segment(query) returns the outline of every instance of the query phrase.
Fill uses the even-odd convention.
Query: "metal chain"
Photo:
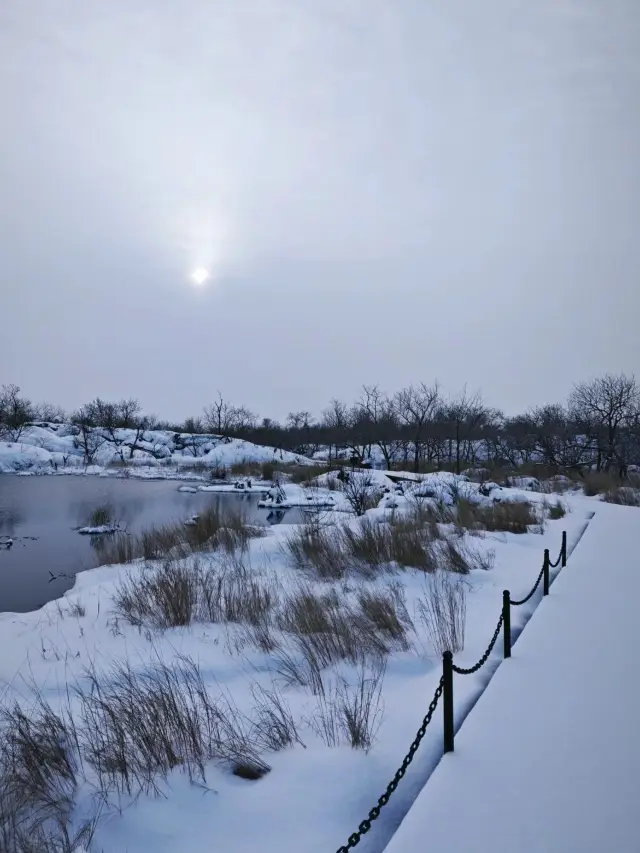
[[[337,853],[347,853],[357,845],[361,839],[371,828],[372,823],[378,818],[382,809],[387,803],[405,774],[415,755],[425,735],[428,726],[436,709],[444,687],[444,678],[441,677],[433,698],[429,706],[428,710],[403,762],[394,777],[367,816],[359,825],[357,831],[350,835],[347,844],[339,847]]]
[[[518,601],[514,600],[511,600],[511,605],[515,606],[519,606],[525,604],[530,600],[537,590],[544,573],[544,564],[534,586],[528,595],[523,599]]]
[[[474,666],[469,668],[463,668],[453,664],[453,671],[463,675],[475,673],[486,663],[495,645],[504,621],[504,613],[501,613],[497,626],[491,641],[487,649],[484,654]]]
[[[554,568],[558,567],[562,558],[563,554],[563,549],[561,549],[557,559],[555,562],[550,562],[549,564],[550,568]]]

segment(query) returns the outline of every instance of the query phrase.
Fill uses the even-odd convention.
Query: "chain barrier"
[[[379,816],[383,807],[386,806],[391,796],[404,776],[425,735],[428,726],[436,709],[444,687],[444,678],[441,677],[427,712],[403,762],[384,792],[380,797],[375,805],[369,812],[367,816],[358,826],[358,830],[350,835],[347,844],[338,848],[337,853],[347,853],[357,845],[365,834],[369,832],[372,824]]]
[[[405,775],[426,733],[427,728],[432,719],[445,688],[445,678],[444,673],[439,682],[426,714],[410,747],[400,767],[387,787],[367,816],[359,825],[357,831],[350,835],[346,844],[338,848],[337,853],[349,853],[371,829],[372,824],[376,820]],[[449,670],[462,675],[473,674],[484,666],[494,648],[503,625],[510,632],[510,620],[505,624],[505,610],[503,609],[492,638],[484,654],[474,666],[467,668],[460,667],[452,663],[450,651],[444,654],[449,656]],[[548,559],[548,551],[545,555],[545,562],[531,591],[524,599],[517,601],[509,600],[509,593],[505,592],[507,603],[507,614],[510,605],[519,606],[524,604],[532,598],[538,588],[547,568],[556,568],[566,556],[566,537],[557,560],[552,564]],[[451,732],[451,751],[453,748],[453,706],[449,705]],[[447,715],[447,697],[445,697],[445,718]],[[447,751],[446,740],[446,724],[445,727],[445,752]],[[452,702],[452,694],[448,693],[449,701]],[[451,690],[452,682],[448,682],[450,686],[446,689]]]
[[[526,597],[521,600],[511,600],[511,606],[519,606],[524,604],[528,602],[533,596],[537,590],[544,574],[545,566],[543,565],[536,582],[534,586],[530,592]]]
[[[551,568],[555,568],[559,566],[564,552],[562,548],[561,550],[556,561],[554,562],[549,561],[549,567]]]
[[[504,613],[501,613],[498,623],[491,641],[487,649],[484,654],[474,666],[469,668],[462,668],[453,663],[453,671],[458,674],[464,675],[469,674],[473,674],[479,670],[487,661],[495,645],[503,625],[504,617]]]

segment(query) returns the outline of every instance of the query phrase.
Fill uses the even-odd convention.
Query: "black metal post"
[[[550,560],[549,549],[544,549],[543,576],[543,595],[546,596],[549,594],[550,570]]]
[[[562,536],[562,551],[561,566],[564,567],[566,566],[567,556],[567,535],[566,531],[563,531]]]
[[[511,658],[511,631],[510,608],[511,604],[510,599],[510,594],[509,590],[503,590],[503,624],[504,646],[504,658]]]
[[[443,654],[443,718],[444,750],[444,754],[454,751],[454,716],[453,693],[453,656],[451,651],[445,651]]]

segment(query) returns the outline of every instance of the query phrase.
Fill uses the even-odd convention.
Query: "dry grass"
[[[349,566],[343,546],[340,531],[337,527],[323,524],[320,519],[312,517],[304,524],[295,526],[283,546],[286,555],[289,561],[295,568],[312,573],[319,578],[325,580],[338,580],[343,578]]]
[[[207,690],[197,665],[187,658],[181,658],[171,666],[159,662],[135,672],[128,663],[114,666],[107,681],[93,670],[86,673],[89,687],[76,690],[81,706],[81,747],[84,758],[97,776],[101,788],[132,796],[161,793],[160,783],[173,769],[180,769],[193,781],[205,781],[205,764],[213,760],[237,773],[247,776],[247,768],[254,768],[256,779],[270,769],[259,756],[259,748],[250,738],[246,722],[228,702],[213,700]]]
[[[365,661],[358,665],[353,684],[342,678],[319,695],[315,712],[309,722],[312,728],[327,746],[334,747],[345,743],[355,749],[361,749],[367,752],[373,744],[382,719],[381,693],[385,670],[384,660],[375,659],[369,662]]]
[[[602,500],[608,503],[625,506],[640,507],[640,489],[634,488],[627,486],[623,486],[607,491],[602,496]]]
[[[591,497],[606,493],[613,492],[622,485],[621,479],[615,474],[611,472],[603,472],[590,471],[584,475],[583,488],[584,495]]]
[[[528,532],[530,527],[535,526],[540,527],[541,519],[534,505],[526,501],[506,501],[489,505],[475,503],[462,499],[457,507],[456,522],[458,527],[473,531],[482,530],[492,532],[508,532],[516,534],[523,534]]]
[[[287,636],[287,640],[278,651],[276,658],[276,669],[286,684],[301,686],[317,694],[323,692],[322,670],[344,662],[355,664],[375,658],[385,659],[393,647],[406,647],[407,617],[402,613],[400,599],[389,596],[383,604],[369,598],[357,608],[341,603],[336,593],[316,594],[309,585],[296,590],[286,598],[278,618],[278,626]],[[387,604],[384,614],[379,610]]]
[[[72,828],[75,795],[78,786],[80,760],[76,730],[70,716],[55,713],[42,697],[37,697],[35,705],[28,713],[18,705],[0,710],[0,850],[5,853],[72,853],[78,846],[90,844],[100,812],[98,807],[90,819],[76,828]]]
[[[192,559],[187,561],[166,560],[160,567],[145,567],[140,574],[125,579],[116,590],[114,603],[117,614],[131,624],[139,627],[146,626],[161,630],[189,625],[195,622],[234,623],[243,624],[262,629],[263,642],[259,645],[272,645],[267,640],[272,612],[278,603],[278,593],[273,582],[263,582],[239,559],[229,559],[204,567],[196,560]]]
[[[372,625],[377,634],[403,651],[407,651],[411,645],[408,639],[409,632],[413,631],[414,627],[406,606],[404,588],[401,584],[392,584],[384,589],[372,589],[364,588],[359,591],[357,598],[359,607],[363,617]]]
[[[254,701],[254,724],[253,735],[256,742],[265,750],[278,751],[292,746],[298,743],[303,746],[296,722],[287,703],[278,689],[274,685],[268,690],[254,683],[251,690]]]
[[[115,508],[110,504],[105,504],[94,508],[86,517],[84,525],[92,527],[109,526],[115,524]]]
[[[243,512],[229,509],[223,512],[217,504],[211,504],[200,512],[195,523],[189,526],[177,523],[149,528],[137,535],[119,534],[97,543],[96,548],[100,562],[104,564],[127,563],[140,558],[151,561],[169,558],[183,558],[193,553],[221,549],[230,554],[246,550],[251,538],[265,535],[264,528],[250,524]]]
[[[445,650],[455,653],[464,649],[464,640],[466,620],[466,586],[460,577],[445,571],[439,571],[425,579],[422,595],[417,603],[418,615],[428,632],[434,649],[440,657]]]

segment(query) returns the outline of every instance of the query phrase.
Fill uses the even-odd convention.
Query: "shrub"
[[[375,508],[379,503],[382,497],[383,492],[379,487],[374,484],[372,475],[360,472],[349,472],[348,477],[341,485],[340,490],[344,495],[352,510],[358,516],[362,516],[369,510]]]
[[[274,476],[275,472],[275,465],[271,462],[263,462],[261,466],[261,474],[262,478],[266,481],[273,481]]]
[[[563,502],[558,499],[555,503],[548,505],[547,508],[548,517],[552,520],[558,520],[564,518],[566,514],[567,510],[566,506]]]

